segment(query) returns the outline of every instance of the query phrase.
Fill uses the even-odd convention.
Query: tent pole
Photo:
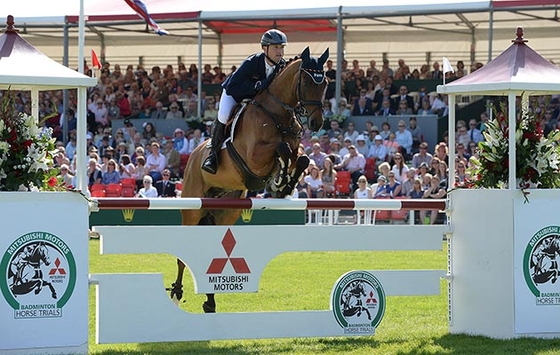
[[[197,117],[202,117],[202,105],[201,101],[202,101],[201,95],[202,91],[202,38],[202,20],[199,19],[198,24],[198,45],[199,43],[198,52],[198,65],[197,92],[198,99],[197,106]],[[192,126],[188,128],[193,128]]]
[[[86,110],[87,104],[87,96],[85,87],[78,87],[77,128],[77,136],[76,165],[77,189],[87,196],[89,195],[88,185],[86,179],[87,164],[86,159],[87,154],[86,152],[87,114]],[[80,0],[79,29],[79,36],[78,41],[79,45],[78,58],[78,71],[83,74],[84,70],[84,52],[85,32],[84,9],[84,0]]]
[[[68,142],[68,113],[67,115],[69,104],[69,96],[68,89],[63,89],[63,110],[62,114],[64,118],[63,125],[63,139],[62,139],[65,147]],[[69,31],[67,19],[65,19],[65,23],[63,29],[64,38],[63,45],[63,65],[68,67],[69,63]]]
[[[449,114],[448,119],[448,159],[449,164],[448,165],[448,191],[454,187],[455,181],[455,170],[456,172],[455,163],[455,151],[456,133],[455,129],[456,121],[456,105],[455,107],[456,98],[455,94],[448,94],[448,110]]]
[[[512,190],[516,188],[516,140],[516,93],[511,91],[508,94],[508,124],[509,158],[508,156],[509,165],[508,189]]]
[[[489,35],[488,46],[488,50],[487,63],[489,63],[492,59],[492,53],[493,47],[492,49],[493,43],[493,16],[494,12],[492,8],[491,8],[489,12],[489,30],[488,37]]]
[[[335,91],[336,105],[336,113],[340,113],[339,103],[342,94],[341,65],[344,58],[343,51],[343,42],[342,19],[342,6],[340,6],[337,15],[337,48],[336,71]],[[349,101],[348,105],[352,104]]]

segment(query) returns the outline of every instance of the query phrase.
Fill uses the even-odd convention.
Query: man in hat
[[[382,162],[384,162],[387,156],[387,149],[385,145],[383,144],[383,140],[382,136],[378,134],[379,135],[375,135],[374,140],[374,145],[371,146],[368,152],[368,153],[367,157],[375,159],[375,163],[377,168]]]
[[[340,141],[336,138],[332,138],[331,140],[330,147],[330,152],[328,156],[333,160],[334,165],[342,163],[341,162],[341,158],[340,153],[341,145]]]
[[[276,74],[284,64],[284,48],[287,43],[287,38],[284,33],[276,29],[271,29],[262,34],[261,43],[262,52],[249,56],[233,74],[227,77],[222,85],[224,89],[221,96],[218,115],[212,137],[211,148],[211,152],[207,158],[202,164],[201,168],[205,171],[211,174],[216,174],[219,165],[218,157],[225,135],[225,125],[234,107],[240,102],[248,98],[252,98],[259,92],[267,88]]]

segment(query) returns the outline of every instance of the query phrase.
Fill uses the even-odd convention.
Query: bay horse
[[[318,59],[310,55],[309,46],[299,56],[291,60],[277,74],[267,89],[261,91],[253,99],[243,103],[245,107],[241,115],[233,114],[236,118],[234,123],[228,123],[228,138],[225,143],[226,147],[219,152],[219,168],[217,174],[209,174],[201,169],[201,165],[211,151],[207,144],[201,144],[192,152],[185,168],[181,197],[245,198],[247,191],[257,191],[264,188],[275,198],[282,198],[291,195],[303,171],[308,167],[309,158],[299,150],[303,127],[302,118],[306,118],[309,129],[316,131],[321,128],[323,123],[322,108],[322,99],[327,83],[323,67],[329,55],[328,48]],[[242,210],[219,210],[202,209],[198,210],[182,210],[182,225],[233,225],[241,214]],[[185,264],[177,258],[178,269],[177,278],[170,289],[171,297],[177,303],[182,297],[182,281]],[[214,294],[207,294],[207,299],[203,304],[204,313],[214,313],[216,308]]]

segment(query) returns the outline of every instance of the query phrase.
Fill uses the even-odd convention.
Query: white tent
[[[516,97],[521,96],[525,106],[530,95],[536,95],[560,93],[560,68],[551,63],[527,45],[523,37],[523,28],[517,28],[517,37],[509,48],[482,68],[464,77],[445,85],[440,85],[436,88],[438,93],[449,94],[449,141],[455,143],[455,95],[460,94],[476,93],[478,95],[493,95],[508,96],[508,127],[516,127]],[[516,172],[515,144],[509,144],[509,189],[515,188]],[[509,142],[515,142],[515,129],[509,129]],[[449,156],[455,156],[455,144],[449,144]],[[449,171],[455,171],[455,159],[449,159]]]
[[[85,137],[86,133],[86,88],[96,85],[97,80],[70,69],[54,61],[36,49],[18,34],[13,25],[13,19],[9,18],[7,24],[6,32],[0,37],[0,89],[30,90],[32,101],[32,114],[36,119],[38,115],[38,92],[44,90],[78,88],[78,137],[77,156],[84,159],[78,159],[77,166],[78,171],[85,171],[86,165],[85,159],[86,155]],[[85,192],[87,188],[87,184],[85,180],[85,174],[78,174],[78,187]]]
[[[492,55],[493,47],[503,48],[509,40],[512,27],[523,26],[531,35],[533,46],[551,60],[560,60],[560,52],[549,39],[555,38],[560,26],[556,18],[557,5],[560,1],[548,0],[380,0],[373,2],[365,0],[327,0],[312,4],[289,0],[274,4],[250,1],[225,2],[218,0],[209,0],[202,2],[179,2],[172,0],[144,0],[154,19],[170,32],[171,36],[159,37],[150,33],[143,21],[121,0],[84,0],[87,19],[86,48],[94,48],[113,62],[136,63],[142,56],[148,65],[176,63],[179,56],[187,63],[197,62],[199,51],[199,40],[204,44],[201,53],[204,63],[220,63],[224,68],[237,63],[247,54],[258,49],[258,37],[265,28],[276,27],[287,33],[291,44],[287,49],[287,56],[296,55],[309,43],[313,52],[319,52],[329,45],[333,57],[355,59],[365,62],[387,56],[394,61],[402,56],[411,65],[429,62],[444,55],[453,60],[488,62]],[[0,18],[12,13],[28,36],[28,40],[53,58],[63,58],[64,28],[68,34],[70,63],[75,66],[77,35],[77,1],[52,0],[47,8],[42,0],[28,0],[4,4],[0,10]]]

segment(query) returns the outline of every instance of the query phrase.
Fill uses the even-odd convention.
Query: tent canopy
[[[548,39],[555,38],[560,26],[557,20],[557,0],[380,0],[373,2],[366,0],[322,0],[319,7],[294,0],[287,0],[272,5],[265,2],[225,2],[218,0],[207,0],[203,2],[179,2],[172,0],[144,0],[153,18],[172,34],[164,37],[153,35],[142,20],[121,0],[84,0],[87,19],[86,45],[90,48],[103,48],[108,58],[131,53],[146,52],[146,46],[157,47],[156,53],[172,56],[195,56],[199,38],[199,22],[204,49],[202,54],[205,62],[214,62],[225,53],[237,56],[230,61],[236,64],[251,50],[258,50],[256,37],[266,29],[275,27],[287,33],[290,43],[302,43],[302,46],[287,48],[287,55],[298,54],[304,44],[322,42],[315,51],[324,49],[326,42],[336,54],[337,26],[342,21],[343,50],[348,58],[367,59],[389,52],[407,58],[406,54],[416,50],[420,52],[414,60],[423,63],[427,62],[425,53],[430,52],[438,59],[444,51],[449,58],[465,59],[478,53],[478,61],[486,62],[489,43],[495,43],[495,47],[502,48],[511,37],[511,29],[522,25],[531,35],[533,46],[550,59],[560,60],[560,53]],[[63,39],[62,27],[67,26],[71,48],[77,44],[77,29],[78,1],[53,0],[47,8],[42,0],[28,0],[6,4],[0,8],[0,18],[13,13],[29,41],[40,48],[59,49],[58,53],[47,52],[51,57],[60,56]],[[137,46],[138,51],[130,50]],[[65,5],[56,6],[57,2]],[[160,49],[165,46],[165,53]]]
[[[0,89],[5,89],[10,88],[20,90],[49,90],[66,88],[87,87],[96,85],[96,79],[84,75],[62,65],[51,59],[36,49],[18,34],[14,28],[12,19],[12,23],[9,22],[5,32],[0,38]]]
[[[517,37],[511,46],[493,60],[483,67],[468,75],[446,85],[438,85],[437,92],[447,94],[470,93],[494,95],[506,95],[510,92],[534,94],[560,93],[560,68],[548,61],[528,46],[523,38],[523,28],[517,28]]]

